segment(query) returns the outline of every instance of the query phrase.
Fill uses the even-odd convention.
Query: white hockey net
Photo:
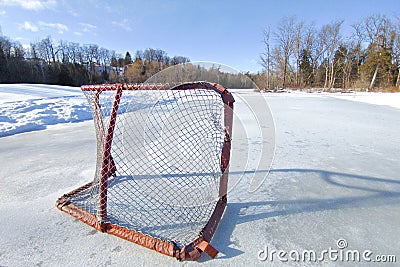
[[[222,156],[224,147],[230,140],[230,134],[226,127],[226,104],[222,101],[221,93],[208,83],[193,83],[188,86],[160,85],[118,85],[88,86],[82,88],[92,111],[96,129],[97,145],[97,159],[95,176],[93,182],[73,193],[64,196],[67,203],[95,216],[101,224],[112,224],[174,244],[179,248],[183,248],[199,237],[212,216],[218,202],[226,193],[221,187],[221,178],[227,170]]]

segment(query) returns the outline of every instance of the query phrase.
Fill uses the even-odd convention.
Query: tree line
[[[154,74],[167,67],[178,64],[189,62],[189,58],[182,56],[176,56],[170,57],[164,50],[150,48],[143,50],[137,50],[133,57],[128,50],[124,57],[113,50],[100,47],[95,44],[89,44],[81,45],[77,43],[62,40],[57,43],[49,36],[39,41],[30,43],[29,47],[23,47],[21,43],[4,36],[0,36],[0,83],[39,83],[78,86],[85,84],[114,83],[117,82],[142,82],[146,80]]]
[[[258,74],[246,73],[260,88],[270,89],[285,88],[323,88],[329,91],[336,88],[381,89],[400,90],[400,18],[391,18],[384,15],[372,15],[352,25],[352,32],[350,36],[344,36],[342,32],[343,21],[336,21],[319,26],[299,20],[294,16],[283,18],[275,29],[267,28],[263,33],[264,50],[259,59],[264,70]],[[42,83],[79,86],[83,84],[126,82],[143,82],[165,68],[182,63],[190,62],[189,58],[182,56],[169,56],[164,50],[151,48],[136,51],[132,56],[128,50],[124,56],[95,44],[81,44],[65,41],[56,42],[49,36],[42,40],[30,43],[29,47],[24,47],[18,42],[0,35],[0,83]],[[215,69],[208,74],[214,75]],[[218,73],[217,78],[224,77]]]
[[[205,63],[194,63],[188,62],[188,63],[176,65],[172,68],[167,69],[154,75],[150,79],[146,80],[151,83],[181,83],[197,81],[204,81],[215,82],[228,88],[243,89],[254,89],[256,88],[253,81],[245,74],[237,72],[232,69],[227,69],[219,64]]]
[[[343,21],[336,21],[317,27],[313,24],[308,24],[293,16],[282,19],[276,28],[272,30],[268,28],[264,31],[263,36],[264,51],[260,57],[260,63],[264,67],[264,71],[252,77],[260,87],[268,89],[281,88],[307,88],[316,87],[328,90],[336,88],[381,89],[400,89],[400,18],[390,18],[385,15],[371,15],[353,25],[351,36],[345,37],[342,32]]]

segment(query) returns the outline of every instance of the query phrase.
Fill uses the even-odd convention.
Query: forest
[[[137,50],[133,58],[128,51],[124,57],[112,50],[100,47],[95,44],[81,45],[73,42],[61,41],[57,43],[49,36],[35,43],[30,43],[29,48],[24,48],[19,42],[10,40],[8,37],[0,36],[0,83],[37,83],[79,86],[85,84],[91,84],[125,82],[143,82],[154,74],[167,67],[181,63],[185,63],[190,61],[187,57],[179,56],[169,57],[166,52],[160,49],[149,48],[144,50]]]
[[[260,87],[268,89],[275,88],[322,88],[327,91],[337,88],[349,89],[347,88],[370,90],[400,90],[400,18],[391,18],[384,15],[371,15],[351,26],[352,32],[346,36],[342,32],[343,21],[336,21],[318,27],[299,20],[295,16],[283,18],[275,29],[265,28],[263,35],[264,50],[260,57],[260,62],[266,71],[251,76]]]
[[[351,26],[351,33],[343,34],[343,21],[334,21],[325,25],[317,25],[300,20],[293,16],[283,18],[275,28],[268,27],[259,35],[263,42],[263,49],[260,53],[259,62],[263,70],[258,73],[247,72],[242,74],[250,77],[261,89],[274,90],[285,88],[301,89],[306,88],[317,88],[327,91],[343,89],[400,91],[400,19],[377,14],[369,16]],[[0,83],[40,83],[79,86],[85,84],[124,82],[143,82],[165,68],[182,63],[189,63],[190,59],[184,56],[170,56],[162,49],[148,48],[144,50],[138,50],[132,55],[128,50],[124,56],[106,48],[102,48],[95,44],[80,44],[61,40],[57,42],[49,36],[39,41],[30,43],[29,47],[23,47],[19,42],[0,35]],[[225,75],[217,69],[211,69],[212,75],[220,77]]]

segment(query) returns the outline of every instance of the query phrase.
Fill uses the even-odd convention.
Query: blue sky
[[[64,40],[86,44],[96,44],[122,54],[129,50],[132,54],[138,49],[155,48],[163,49],[171,56],[178,55],[187,56],[193,61],[210,61],[225,64],[242,71],[258,72],[262,69],[258,62],[263,49],[263,30],[269,27],[273,30],[282,18],[293,15],[307,23],[314,22],[317,26],[338,20],[345,20],[342,29],[345,36],[351,32],[351,25],[372,14],[384,14],[390,17],[400,17],[400,0],[333,0],[319,1],[315,0],[303,1],[297,0],[233,1],[204,0],[200,1],[188,0],[184,1],[152,0],[131,1],[115,0],[110,1],[98,0],[0,0],[0,25],[4,35],[25,45],[32,41],[38,41],[50,35],[55,41]]]

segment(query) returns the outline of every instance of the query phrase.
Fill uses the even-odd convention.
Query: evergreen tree
[[[302,82],[305,86],[311,86],[313,83],[314,78],[313,67],[311,61],[311,53],[308,49],[304,49],[301,51],[300,60],[300,69],[299,69]]]
[[[132,58],[129,52],[127,51],[125,55],[124,62],[124,64],[125,66],[133,63]]]

